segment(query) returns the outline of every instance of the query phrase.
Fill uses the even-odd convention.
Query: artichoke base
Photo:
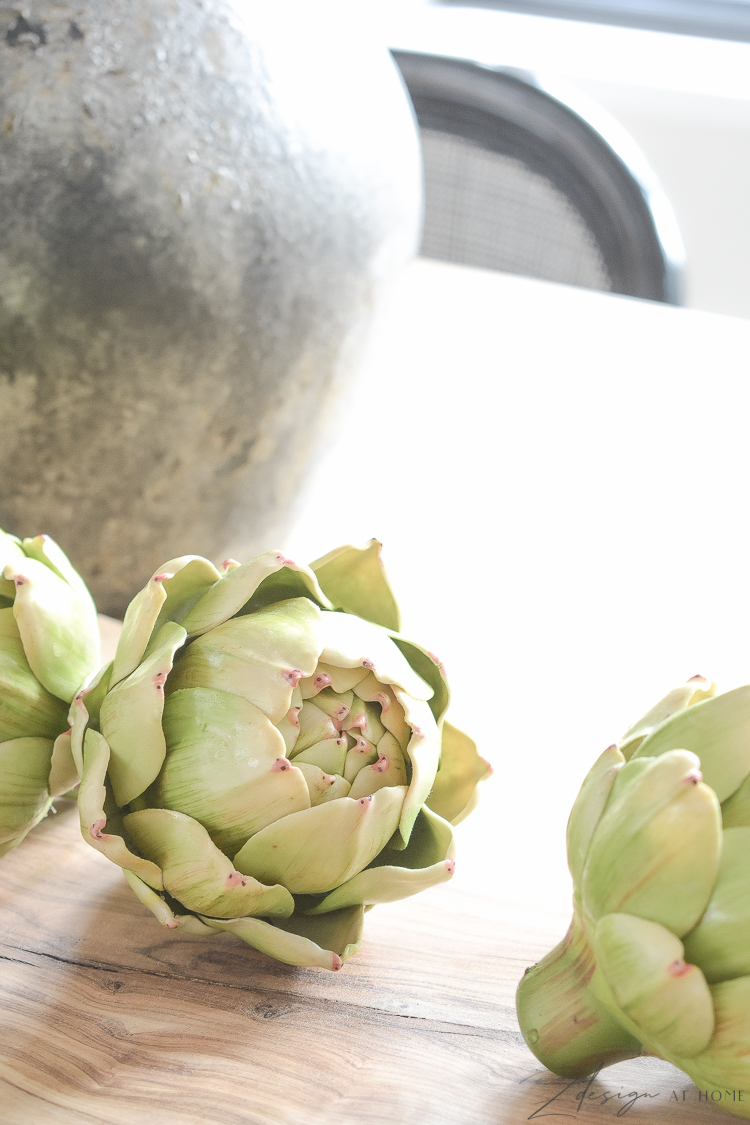
[[[547,1068],[565,1078],[582,1078],[601,1068],[643,1054],[642,1043],[623,1028],[597,994],[595,956],[577,911],[565,938],[538,963],[528,968],[518,986],[516,999],[519,1024],[528,1047]]]

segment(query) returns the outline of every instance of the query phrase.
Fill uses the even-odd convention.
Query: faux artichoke
[[[360,945],[364,910],[373,904],[396,900],[448,879],[454,871],[452,824],[471,809],[477,783],[489,770],[470,739],[443,721],[449,695],[440,663],[422,648],[398,635],[398,612],[373,541],[366,549],[340,548],[308,568],[270,551],[242,565],[226,562],[222,574],[206,559],[189,555],[166,564],[129,605],[115,659],[77,700],[73,710],[73,752],[82,774],[79,802],[83,837],[121,867],[134,892],[165,926],[203,935],[226,930],[283,962],[337,969]]]
[[[524,975],[516,995],[519,1020],[527,1044],[544,1064],[564,1077],[581,1077],[602,1066],[643,1053],[665,1058],[689,1074],[699,1088],[708,1092],[750,1090],[750,685],[719,695],[702,677],[697,677],[671,693],[597,760],[582,786],[568,824],[568,859],[575,886],[573,921],[564,942]],[[750,1100],[724,1098],[722,1105],[738,1116],[750,1117]]]
[[[71,754],[68,709],[75,692],[99,665],[99,640],[96,611],[86,586],[57,544],[46,535],[20,540],[0,530],[0,856],[13,849],[46,814],[53,798],[70,790],[78,780]]]

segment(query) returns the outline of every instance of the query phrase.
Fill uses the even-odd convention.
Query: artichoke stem
[[[517,1006],[520,1027],[528,1047],[546,1067],[565,1078],[583,1078],[600,1068],[642,1054],[642,1045],[616,1021],[591,987],[595,966],[594,954],[578,917],[574,916],[569,930],[562,942],[538,963],[528,968],[518,987]]]

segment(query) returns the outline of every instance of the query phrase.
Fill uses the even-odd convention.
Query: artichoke
[[[71,712],[73,752],[81,773],[79,804],[83,837],[122,868],[133,891],[166,927],[206,935],[225,930],[284,963],[338,969],[361,943],[363,911],[374,904],[396,900],[448,879],[454,871],[452,828],[473,805],[477,783],[489,770],[469,738],[443,721],[449,695],[441,664],[424,649],[399,635],[398,613],[374,540],[366,548],[342,547],[306,568],[272,551],[241,565],[229,560],[221,573],[202,557],[188,556],[166,563],[129,605],[115,658],[77,698]]]
[[[53,798],[69,791],[78,781],[72,757],[68,710],[75,693],[99,665],[99,637],[95,607],[86,586],[58,545],[46,535],[21,540],[0,530],[0,856],[13,849],[48,812]]]
[[[601,755],[585,779],[570,816],[567,835],[568,859],[574,883],[574,916],[566,938],[540,962],[527,970],[517,990],[518,1019],[528,1046],[545,1065],[564,1077],[582,1077],[598,1068],[643,1053],[671,1061],[734,1114],[750,1118],[750,1101],[726,1098],[727,1091],[750,1090],[750,685],[721,694],[700,676],[672,692]]]

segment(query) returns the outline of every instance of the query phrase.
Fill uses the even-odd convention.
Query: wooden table
[[[512,1000],[518,976],[561,937],[567,925],[569,888],[563,853],[564,825],[572,799],[593,757],[661,692],[699,669],[720,675],[724,687],[748,677],[747,519],[750,323],[422,261],[405,278],[311,488],[311,497],[285,547],[309,559],[338,543],[378,535],[405,612],[405,629],[442,654],[454,687],[454,719],[475,734],[498,768],[475,815],[458,828],[459,864],[453,882],[368,914],[363,949],[339,973],[294,969],[272,962],[228,936],[207,940],[168,934],[136,902],[117,869],[79,840],[75,811],[63,803],[0,868],[0,1121],[4,1124],[307,1125],[489,1125],[537,1120],[628,1121],[674,1125],[730,1119],[703,1101],[683,1074],[654,1059],[633,1060],[573,1087],[544,1071],[523,1045]]]

